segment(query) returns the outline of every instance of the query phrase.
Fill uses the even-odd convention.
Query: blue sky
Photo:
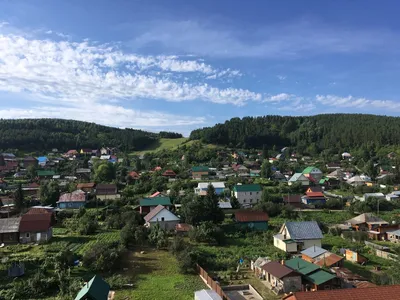
[[[2,1],[0,14],[0,118],[31,118],[50,117],[83,120],[118,127],[140,128],[153,131],[170,130],[188,134],[192,129],[212,125],[233,117],[256,116],[271,114],[288,115],[309,115],[338,112],[353,113],[368,113],[397,116],[400,111],[399,86],[400,68],[400,22],[397,15],[400,5],[397,1],[386,1],[384,6],[373,0],[301,1],[273,1],[261,0],[245,1],[229,0],[209,1],[164,0],[130,1],[42,1]]]

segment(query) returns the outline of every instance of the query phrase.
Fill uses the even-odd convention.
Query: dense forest
[[[0,148],[4,151],[7,149],[16,149],[28,151],[35,151],[48,150],[54,148],[64,151],[71,149],[89,148],[96,149],[105,146],[116,147],[124,151],[137,150],[141,150],[156,142],[161,137],[178,138],[183,136],[181,134],[164,132],[161,135],[140,130],[128,129],[121,129],[99,125],[92,123],[71,120],[53,119],[19,119],[17,120],[0,120]]]
[[[378,147],[386,145],[400,145],[400,118],[383,116],[356,114],[328,114],[305,117],[274,116],[234,118],[222,124],[196,130],[191,133],[190,138],[194,140],[201,140],[207,143],[246,148],[262,148],[263,144],[269,147],[293,147],[300,152],[316,152],[328,149],[333,149],[339,151],[348,151],[361,147]]]

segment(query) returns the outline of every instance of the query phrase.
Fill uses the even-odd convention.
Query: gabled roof
[[[167,170],[161,175],[166,176],[176,176],[176,173],[172,170]]]
[[[306,279],[316,285],[320,285],[335,278],[336,278],[336,276],[323,270],[319,270],[317,271],[312,273],[306,276]]]
[[[149,196],[149,198],[157,197],[162,195],[162,193],[158,191]]]
[[[67,202],[85,202],[86,200],[86,193],[81,190],[76,190],[71,193],[67,193],[63,194],[59,197],[59,201],[56,203]]]
[[[240,210],[235,212],[235,220],[238,222],[267,222],[269,219],[268,214],[262,211],[248,210]]]
[[[140,206],[156,206],[161,205],[165,206],[169,206],[173,205],[171,203],[170,197],[154,197],[152,198],[144,198],[140,200]]]
[[[296,173],[289,179],[289,182],[306,181],[309,181],[309,179],[301,173]]]
[[[21,219],[22,218],[0,218],[0,233],[14,233],[19,231],[19,227]]]
[[[320,269],[320,267],[312,263],[306,261],[300,258],[292,258],[292,259],[285,261],[285,265],[290,268],[304,275],[310,274],[311,273],[319,269]]]
[[[312,197],[310,198],[317,197],[324,197],[324,194],[321,192],[307,192],[306,195],[308,197]]]
[[[389,285],[385,286],[382,286],[363,288],[362,289],[358,288],[340,289],[330,290],[321,290],[313,292],[295,292],[284,297],[283,300],[338,300],[365,300],[369,299],[374,300],[383,300],[398,299],[400,294],[400,285]]]
[[[323,191],[322,187],[318,186],[314,186],[316,187],[310,187],[306,190],[310,190],[310,192],[321,192]]]
[[[215,189],[220,188],[225,188],[225,183],[223,182],[210,182],[212,183],[204,182],[200,182],[202,183],[198,183],[198,188],[203,189],[207,189],[210,183]]]
[[[149,212],[144,218],[145,221],[148,222],[149,222],[161,212],[161,211],[166,210],[168,214],[176,218],[175,219],[175,220],[179,220],[179,218],[174,214],[168,210],[163,206],[162,205],[158,205],[158,206]]]
[[[349,224],[356,225],[366,223],[377,223],[377,222],[381,224],[388,224],[388,222],[387,222],[381,218],[371,213],[365,213],[348,220],[347,219],[347,223],[351,223]]]
[[[235,185],[233,189],[236,192],[257,192],[262,190],[260,185],[258,184],[246,184],[242,185]]]
[[[261,268],[270,274],[277,278],[281,279],[296,272],[294,271],[290,268],[278,262],[272,261],[261,266]]]
[[[94,188],[96,184],[94,183],[80,183],[78,184],[77,185],[77,189],[90,188]]]
[[[95,275],[88,283],[86,283],[84,287],[83,287],[75,298],[75,300],[82,300],[86,299],[95,300],[107,300],[110,289],[110,287],[107,282],[106,282],[99,277],[100,276]]]
[[[309,174],[313,171],[318,171],[318,173],[322,173],[318,168],[314,166],[310,166],[310,167],[305,168],[302,173],[303,174]]]
[[[317,246],[313,246],[301,251],[302,256],[303,255],[305,255],[311,258],[314,258],[328,251],[320,247]]]
[[[265,264],[269,262],[270,262],[270,261],[269,257],[258,257],[254,263],[254,266],[260,268]]]
[[[50,212],[44,208],[32,208],[25,214],[21,218],[19,230],[21,232],[43,232],[48,230],[55,222],[54,216],[52,212]]]
[[[345,259],[343,257],[330,252],[326,252],[328,253],[325,253],[316,258],[315,262],[313,263],[321,267],[328,267],[328,268],[337,263]]]
[[[284,225],[289,233],[291,239],[295,240],[316,239],[322,239],[323,235],[316,221],[304,221],[302,222],[285,222]]]

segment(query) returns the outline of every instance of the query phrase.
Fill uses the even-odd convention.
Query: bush
[[[194,229],[189,232],[189,235],[190,239],[194,240],[197,242],[214,243],[221,244],[224,242],[225,238],[224,232],[217,226],[211,222],[203,222],[199,226],[192,228]]]
[[[92,245],[85,253],[83,257],[83,265],[89,269],[94,272],[107,272],[112,270],[116,268],[120,261],[124,248],[118,243],[97,243]]]
[[[110,285],[110,289],[114,290],[121,289],[128,284],[129,284],[129,278],[119,274],[116,274],[106,278],[105,281]]]

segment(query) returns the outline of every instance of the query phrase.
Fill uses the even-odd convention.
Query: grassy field
[[[140,151],[134,151],[130,154],[133,155],[141,155],[150,152],[154,152],[162,150],[172,150],[185,143],[186,145],[190,145],[194,141],[188,141],[188,138],[169,139],[163,138],[157,142],[150,146],[148,149]]]
[[[130,289],[120,290],[116,292],[116,300],[123,300],[133,299],[138,300],[157,299],[186,300],[193,299],[194,295],[194,291],[207,288],[198,275],[182,275],[179,271],[175,257],[170,253],[166,251],[146,249],[144,254],[137,252],[130,252],[125,261],[127,270],[122,274],[132,279],[133,287]]]

